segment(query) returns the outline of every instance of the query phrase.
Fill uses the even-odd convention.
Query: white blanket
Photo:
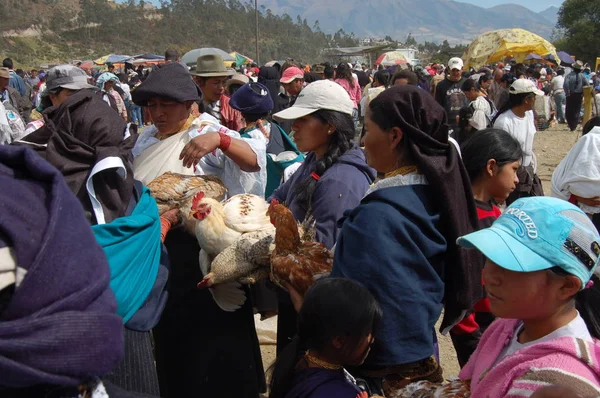
[[[600,197],[600,127],[594,127],[590,132],[582,137],[578,141],[559,164],[552,175],[552,196],[566,200],[570,198],[571,194],[585,198],[589,198]],[[600,213],[600,207],[593,207],[580,204],[581,209],[589,214],[593,214]]]
[[[259,130],[249,132],[250,138],[241,138],[239,133],[229,129],[227,133],[231,137],[244,140],[256,154],[261,171],[253,173],[242,172],[240,168],[219,149],[203,157],[195,168],[185,168],[179,158],[182,149],[190,140],[205,132],[200,131],[205,124],[219,124],[215,118],[205,113],[193,121],[189,130],[174,135],[162,141],[155,137],[158,131],[153,125],[142,132],[133,150],[134,160],[134,177],[146,184],[167,171],[188,175],[215,175],[221,179],[227,188],[230,196],[238,194],[247,193],[263,196],[266,188],[266,150],[267,140]]]

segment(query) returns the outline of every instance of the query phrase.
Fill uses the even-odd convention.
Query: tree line
[[[256,16],[253,2],[243,2],[239,0],[179,0],[163,1],[160,8],[151,7],[142,0],[128,0],[123,5],[106,0],[70,0],[71,6],[65,4],[65,0],[7,0],[0,5],[0,20],[11,20],[10,24],[3,24],[1,30],[26,29],[34,24],[41,33],[37,38],[27,37],[0,38],[0,52],[15,59],[17,63],[28,64],[41,60],[50,61],[58,57],[63,62],[69,59],[90,59],[110,53],[125,54],[151,53],[162,54],[168,48],[175,48],[182,54],[194,48],[217,47],[227,51],[237,51],[255,59],[256,40],[255,36]],[[323,49],[331,47],[345,47],[359,45],[353,34],[340,30],[332,34],[322,32],[317,21],[311,27],[306,19],[293,18],[289,15],[276,15],[269,9],[261,7],[258,14],[260,62],[290,58],[310,63],[321,61]],[[19,15],[12,20],[8,16]]]

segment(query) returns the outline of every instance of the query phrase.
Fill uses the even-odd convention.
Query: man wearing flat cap
[[[264,375],[254,323],[252,302],[245,299],[244,290],[238,283],[217,285],[210,289],[199,289],[195,286],[205,277],[199,266],[207,268],[210,261],[205,253],[201,251],[196,237],[184,228],[173,228],[164,240],[170,257],[169,297],[160,322],[154,330],[156,363],[162,397],[256,397],[265,387]],[[206,112],[197,117],[192,114],[192,104],[201,99],[202,93],[185,67],[178,63],[169,63],[153,70],[148,77],[132,94],[133,102],[148,109],[153,125],[142,132],[133,151],[135,177],[146,184],[166,172],[190,175],[211,175],[219,177],[227,188],[229,196],[245,193],[264,195],[266,184],[266,137],[259,131],[249,132],[247,139],[222,125],[220,121]],[[237,384],[230,380],[243,380]]]
[[[221,124],[232,130],[238,131],[245,126],[241,113],[230,107],[229,98],[224,94],[228,79],[236,72],[226,68],[221,56],[212,54],[198,57],[196,67],[191,72],[197,85],[200,87],[203,96],[204,110],[219,120]]]

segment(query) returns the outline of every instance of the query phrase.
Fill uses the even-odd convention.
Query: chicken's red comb
[[[272,199],[270,204],[273,205],[277,205],[281,203],[276,199],[274,198]]]
[[[192,209],[195,209],[199,204],[199,203],[204,197],[205,196],[204,192],[199,192],[194,196],[192,204]]]

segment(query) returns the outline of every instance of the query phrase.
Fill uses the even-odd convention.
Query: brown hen
[[[221,201],[224,197],[227,191],[223,183],[218,177],[210,175],[191,176],[169,172],[166,172],[155,179],[147,185],[156,201],[159,209],[159,215],[171,209],[179,209],[186,214],[189,213],[194,196],[199,192],[203,192],[206,197]]]
[[[291,284],[300,294],[304,295],[317,279],[330,274],[333,262],[333,256],[326,246],[318,242],[301,240],[298,225],[291,211],[283,205],[273,200],[267,211],[276,230],[275,237],[275,248],[271,255],[271,278],[273,282],[285,288],[285,282]]]

